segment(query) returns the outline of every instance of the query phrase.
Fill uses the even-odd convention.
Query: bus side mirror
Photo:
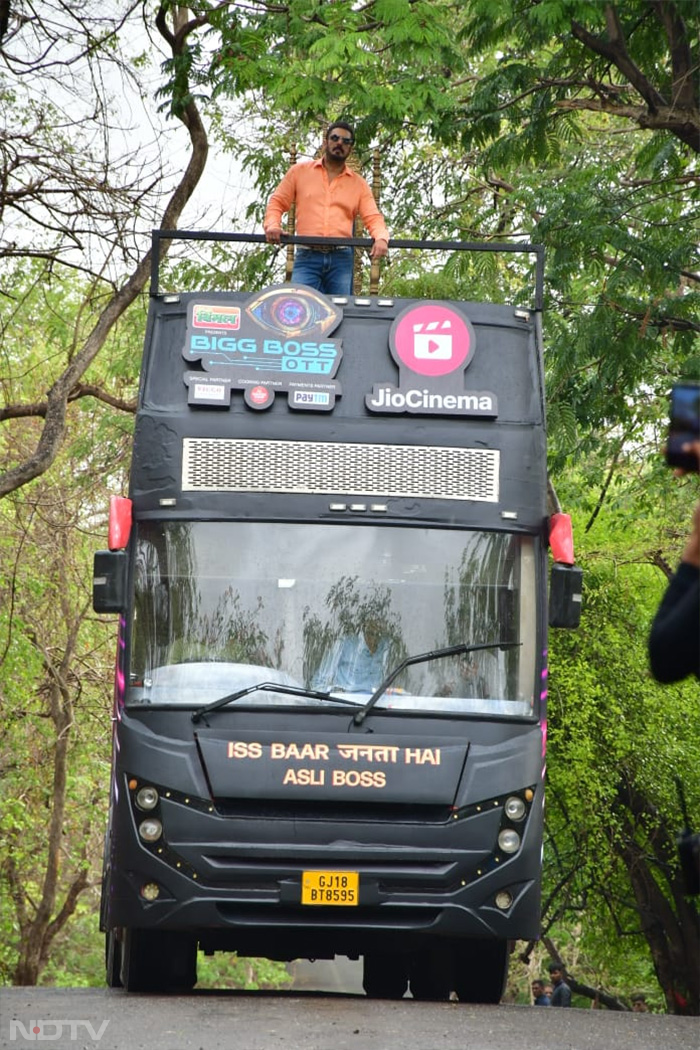
[[[126,606],[127,557],[126,552],[121,550],[116,551],[104,550],[95,552],[94,559],[93,584],[93,610],[100,613],[119,612]]]
[[[580,625],[582,594],[582,571],[578,566],[559,563],[554,563],[551,570],[549,601],[549,626],[561,628],[576,628]]]

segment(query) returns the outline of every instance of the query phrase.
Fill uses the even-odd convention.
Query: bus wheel
[[[448,1001],[452,987],[452,972],[450,946],[446,943],[443,949],[426,950],[412,956],[410,967],[410,987],[413,998],[419,1000]]]
[[[121,968],[121,945],[116,935],[116,930],[107,930],[105,937],[105,953],[106,983],[109,988],[117,988],[122,987],[122,983],[120,974]]]
[[[197,943],[195,939],[175,931],[167,931],[135,929],[125,929],[121,951],[121,980],[124,988],[131,992],[150,992],[176,990],[190,990],[196,982],[196,961]]]
[[[408,976],[405,958],[397,953],[386,953],[374,952],[363,956],[363,987],[367,996],[373,998],[401,999],[407,990],[408,982]]]
[[[492,940],[474,939],[457,943],[454,949],[454,989],[460,1002],[479,1003],[499,1003],[504,992],[508,973],[509,959],[508,941],[504,940]]]

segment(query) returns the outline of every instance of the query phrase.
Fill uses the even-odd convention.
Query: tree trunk
[[[677,859],[675,841],[655,807],[629,783],[623,783],[619,790],[619,799],[624,807],[625,823],[623,838],[613,840],[613,847],[627,868],[643,932],[649,946],[656,973],[670,1013],[696,1015],[700,1014],[700,924],[695,902],[686,896]],[[641,844],[638,840],[642,826],[646,829],[647,841]],[[668,889],[664,892],[660,879],[666,882]]]

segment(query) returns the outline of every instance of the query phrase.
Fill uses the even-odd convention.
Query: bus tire
[[[363,987],[367,996],[371,998],[402,999],[408,987],[408,975],[405,957],[397,953],[371,952],[363,956]]]
[[[448,1001],[452,990],[452,972],[450,947],[447,942],[443,949],[437,948],[429,949],[414,954],[411,959],[410,970],[410,986],[412,997],[417,1000],[430,1001]]]
[[[120,975],[123,987],[130,992],[155,992],[191,990],[196,982],[196,960],[197,944],[195,939],[175,931],[125,929],[122,943]]]
[[[121,974],[121,944],[117,936],[116,930],[108,930],[105,935],[105,957],[106,979],[107,986],[111,988],[118,988],[122,987]]]
[[[454,949],[454,990],[460,1002],[496,1004],[500,1002],[504,992],[509,969],[509,946],[507,940],[474,939],[458,942]]]

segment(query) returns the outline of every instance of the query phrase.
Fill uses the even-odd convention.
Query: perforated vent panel
[[[183,491],[264,492],[406,498],[422,498],[498,502],[499,451],[491,450],[369,444],[190,438],[183,441]]]

